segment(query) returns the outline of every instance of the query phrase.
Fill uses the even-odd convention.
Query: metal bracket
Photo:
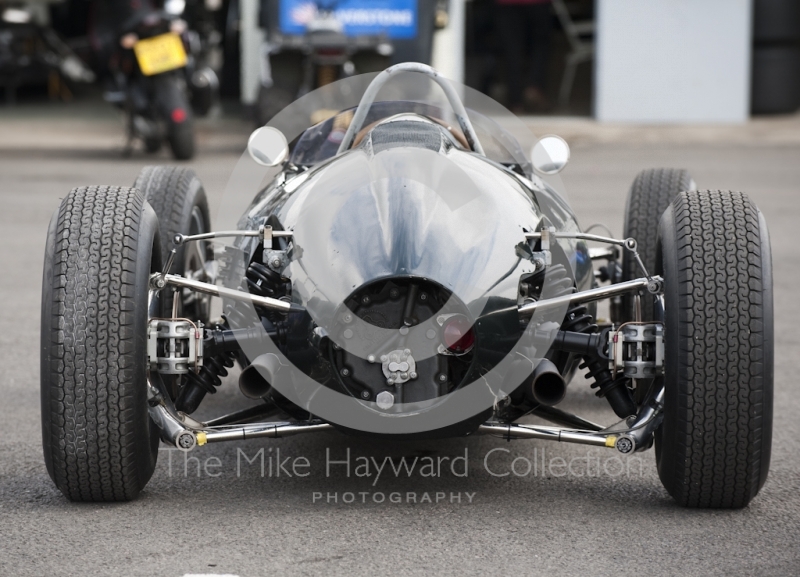
[[[274,250],[265,248],[263,252],[263,262],[271,269],[283,275],[283,272],[289,264],[289,258],[286,251],[282,250]]]

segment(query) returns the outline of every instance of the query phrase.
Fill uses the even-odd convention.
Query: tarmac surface
[[[770,477],[760,495],[746,509],[734,511],[684,511],[669,498],[658,480],[652,450],[623,460],[612,451],[565,444],[478,438],[392,444],[331,434],[208,446],[191,453],[189,460],[163,446],[155,475],[137,501],[123,504],[72,504],[51,483],[42,460],[39,397],[39,319],[41,268],[47,222],[61,199],[72,187],[89,184],[132,184],[142,165],[171,162],[167,155],[120,157],[121,123],[105,111],[59,109],[48,113],[24,108],[0,112],[0,362],[0,419],[4,432],[0,438],[0,575],[142,575],[179,576],[186,574],[284,575],[708,575],[800,575],[800,405],[795,366],[800,348],[800,259],[797,238],[800,209],[800,129],[796,118],[770,124],[709,128],[608,127],[585,121],[530,120],[536,133],[564,131],[573,147],[572,159],[561,178],[583,226],[602,221],[620,235],[626,192],[637,171],[648,167],[671,166],[690,169],[699,187],[746,190],[764,212],[771,231],[774,264],[776,341],[774,436]],[[200,125],[199,156],[191,163],[207,187],[213,212],[219,209],[228,177],[243,150],[248,130],[242,121],[216,121]],[[596,399],[580,374],[572,383],[563,407],[607,425],[616,420],[604,401]],[[233,375],[202,410],[205,416],[245,406]],[[394,472],[402,458],[441,460],[441,469]],[[359,457],[374,457],[378,465],[390,458],[379,477],[358,477]]]

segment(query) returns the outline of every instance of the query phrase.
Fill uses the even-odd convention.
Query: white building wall
[[[597,22],[595,85],[595,115],[598,120],[607,121],[668,123],[717,122],[743,122],[749,117],[750,95],[751,26],[751,0],[597,0],[596,10]]]
[[[466,0],[449,0],[449,19],[448,24],[444,29],[434,31],[433,40],[432,60],[431,65],[447,78],[458,83],[464,83],[464,72],[466,21]]]

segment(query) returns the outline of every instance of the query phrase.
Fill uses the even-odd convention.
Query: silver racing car
[[[491,435],[503,439],[539,439],[598,446],[626,454],[655,448],[659,475],[668,492],[683,506],[732,508],[746,506],[766,481],[770,460],[773,384],[773,304],[769,238],[763,215],[744,193],[697,189],[685,170],[651,169],[638,174],[628,196],[623,239],[584,231],[554,181],[570,157],[566,142],[555,136],[538,139],[529,155],[502,120],[468,106],[471,96],[422,64],[399,64],[367,79],[358,76],[326,87],[327,94],[309,94],[254,132],[227,188],[250,199],[240,219],[218,230],[212,229],[205,190],[191,169],[146,167],[132,187],[92,186],[71,190],[54,214],[48,230],[42,299],[41,386],[44,457],[51,479],[70,500],[111,501],[135,499],[154,472],[159,441],[184,450],[201,450],[204,444],[335,430],[386,439]],[[558,408],[577,369],[585,369],[570,387],[592,387],[618,418],[608,427]],[[235,413],[213,416],[213,402],[197,412],[237,362],[242,368],[238,386],[251,405]],[[416,78],[426,83],[426,90],[402,95]],[[308,127],[311,106],[328,118]],[[597,316],[599,302],[608,302],[608,321]],[[529,424],[532,415],[551,424]]]

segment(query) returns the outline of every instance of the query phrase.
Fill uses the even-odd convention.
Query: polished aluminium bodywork
[[[245,263],[252,261],[266,236],[281,238],[291,257],[279,269],[291,285],[291,302],[236,291],[241,275],[233,274],[232,286],[215,288],[165,273],[159,279],[167,284],[290,313],[285,359],[326,386],[341,378],[331,374],[331,361],[308,335],[323,335],[335,347],[344,344],[340,319],[346,301],[378,281],[396,279],[424,282],[445,291],[473,322],[479,344],[466,383],[491,370],[521,340],[531,315],[552,313],[554,321],[562,318],[567,307],[639,290],[658,294],[661,280],[645,271],[642,279],[596,288],[592,258],[614,258],[615,251],[590,254],[586,241],[607,242],[635,252],[635,243],[582,233],[572,209],[560,195],[532,172],[523,155],[511,146],[498,155],[486,154],[463,106],[454,106],[461,134],[421,110],[417,103],[375,103],[377,88],[366,92],[338,148],[331,148],[329,136],[337,118],[307,130],[278,174],[258,193],[238,224],[240,230],[203,234],[236,238],[232,245]],[[485,422],[493,413],[492,407],[450,431],[454,434],[494,434],[508,438],[539,438],[615,447],[624,453],[647,445],[660,417],[660,390],[656,387],[639,415],[605,430],[518,425],[511,422]],[[173,444],[183,435],[184,446],[219,441],[324,430],[332,426],[348,431],[347,423],[327,423],[317,419],[296,423],[233,424],[210,428],[174,410],[157,378],[151,383],[152,413]],[[566,292],[547,294],[546,286],[539,300],[520,296],[520,281],[554,264],[563,265],[570,289]],[[576,367],[570,356],[558,366],[567,381]],[[491,134],[493,143],[514,141],[499,129]],[[578,417],[552,413],[557,422],[582,423]],[[553,262],[538,261],[541,248]],[[461,101],[445,89],[451,103]],[[313,416],[313,405],[300,406]]]

